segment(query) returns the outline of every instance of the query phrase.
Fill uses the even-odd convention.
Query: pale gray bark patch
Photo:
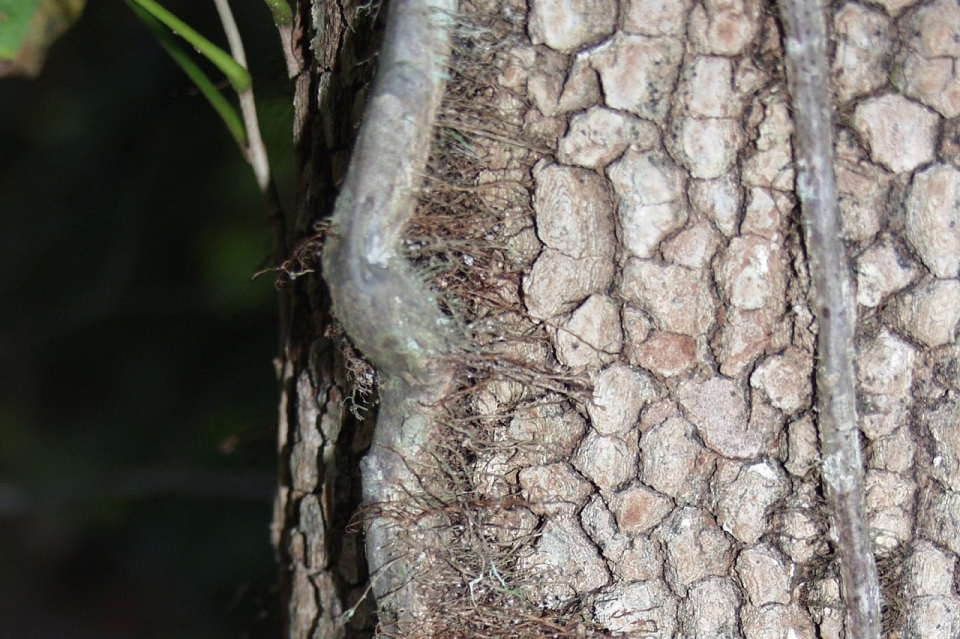
[[[952,279],[928,281],[914,288],[906,290],[897,297],[896,311],[899,328],[916,341],[928,347],[935,347],[952,343],[956,338],[957,327],[960,323],[960,282]]]
[[[871,93],[887,83],[888,75],[886,70],[893,44],[891,20],[880,11],[848,1],[833,16],[833,34],[837,43],[831,71],[837,99],[843,101]]]
[[[955,61],[960,52],[954,33],[960,21],[960,7],[950,0],[938,0],[911,13],[906,20],[903,52],[898,60],[900,71],[893,79],[895,84],[906,96],[914,98],[931,107],[945,117],[952,118],[960,114],[960,82],[954,69]],[[886,0],[886,4],[894,4],[900,6],[888,7],[892,14],[904,6],[914,4],[916,0]]]

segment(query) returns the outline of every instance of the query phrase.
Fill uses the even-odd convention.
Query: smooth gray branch
[[[843,594],[847,610],[847,636],[856,639],[880,639],[880,604],[878,579],[866,521],[863,469],[857,424],[853,363],[853,331],[855,315],[848,263],[840,237],[837,188],[833,167],[833,141],[826,52],[826,23],[818,0],[778,0],[784,25],[787,74],[795,121],[795,155],[798,172],[797,188],[802,207],[807,256],[812,280],[812,306],[819,323],[817,383],[818,421],[823,459],[822,473],[838,539]]]

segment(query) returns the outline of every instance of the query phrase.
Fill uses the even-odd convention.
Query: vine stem
[[[279,267],[287,257],[285,218],[276,185],[271,172],[267,150],[261,134],[252,84],[245,90],[237,93],[248,141],[247,146],[240,149],[253,170],[258,186],[264,197],[273,238],[273,265]],[[248,70],[243,42],[228,0],[214,0],[228,43],[233,58],[239,65]],[[281,305],[281,314],[286,312]]]
[[[252,87],[238,93],[241,110],[249,142],[248,147],[245,151],[247,158],[254,170],[259,187],[262,192],[266,191],[271,180],[270,169],[267,157],[267,152],[260,133]],[[244,47],[231,9],[228,0],[214,0],[223,27],[227,38],[232,57],[244,70],[248,68]]]
[[[864,474],[857,424],[853,361],[853,331],[855,316],[851,282],[845,253],[840,237],[837,188],[833,167],[833,140],[827,69],[825,20],[819,0],[778,0],[784,26],[787,75],[794,114],[798,196],[801,202],[806,248],[812,281],[812,304],[819,324],[817,373],[818,423],[823,457],[822,474],[837,536],[840,561],[842,590],[846,606],[846,632],[851,639],[880,639],[880,607],[879,584],[866,521]]]
[[[369,104],[336,205],[323,249],[323,273],[330,289],[335,315],[355,345],[379,369],[381,398],[373,441],[361,465],[364,502],[374,514],[366,522],[366,551],[383,634],[403,634],[399,628],[426,612],[414,577],[425,559],[412,552],[410,539],[414,545],[430,537],[436,522],[427,517],[400,516],[422,490],[415,469],[424,467],[427,449],[438,432],[437,403],[449,391],[453,378],[449,321],[443,315],[433,294],[402,253],[402,234],[416,206],[414,195],[424,175],[435,120],[446,79],[457,0],[391,0],[386,30]]]

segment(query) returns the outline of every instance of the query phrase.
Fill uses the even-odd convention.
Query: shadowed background
[[[271,361],[277,350],[276,298],[270,273],[251,282],[252,273],[268,265],[270,237],[255,179],[220,120],[122,3],[92,1],[78,24],[55,45],[39,80],[0,80],[0,638],[279,637],[276,571],[268,537],[275,470],[276,385]],[[234,2],[253,72],[262,126],[284,202],[289,202],[291,115],[289,94],[278,38],[263,2]],[[178,1],[164,4],[218,44],[225,44],[212,2]]]

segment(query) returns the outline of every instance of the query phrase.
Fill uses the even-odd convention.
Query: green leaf
[[[38,76],[46,58],[47,52],[52,43],[80,18],[86,0],[0,0],[0,77],[18,75],[29,77]]]
[[[218,47],[153,0],[131,0],[138,6],[179,36],[185,40],[226,75],[236,92],[240,93],[250,88],[253,80],[247,70],[233,59],[231,55]]]
[[[246,148],[247,144],[246,130],[241,118],[236,109],[226,100],[213,83],[173,36],[152,14],[140,7],[140,0],[125,0],[134,12],[154,35],[175,62],[191,80],[219,115],[234,138],[242,148]]]

